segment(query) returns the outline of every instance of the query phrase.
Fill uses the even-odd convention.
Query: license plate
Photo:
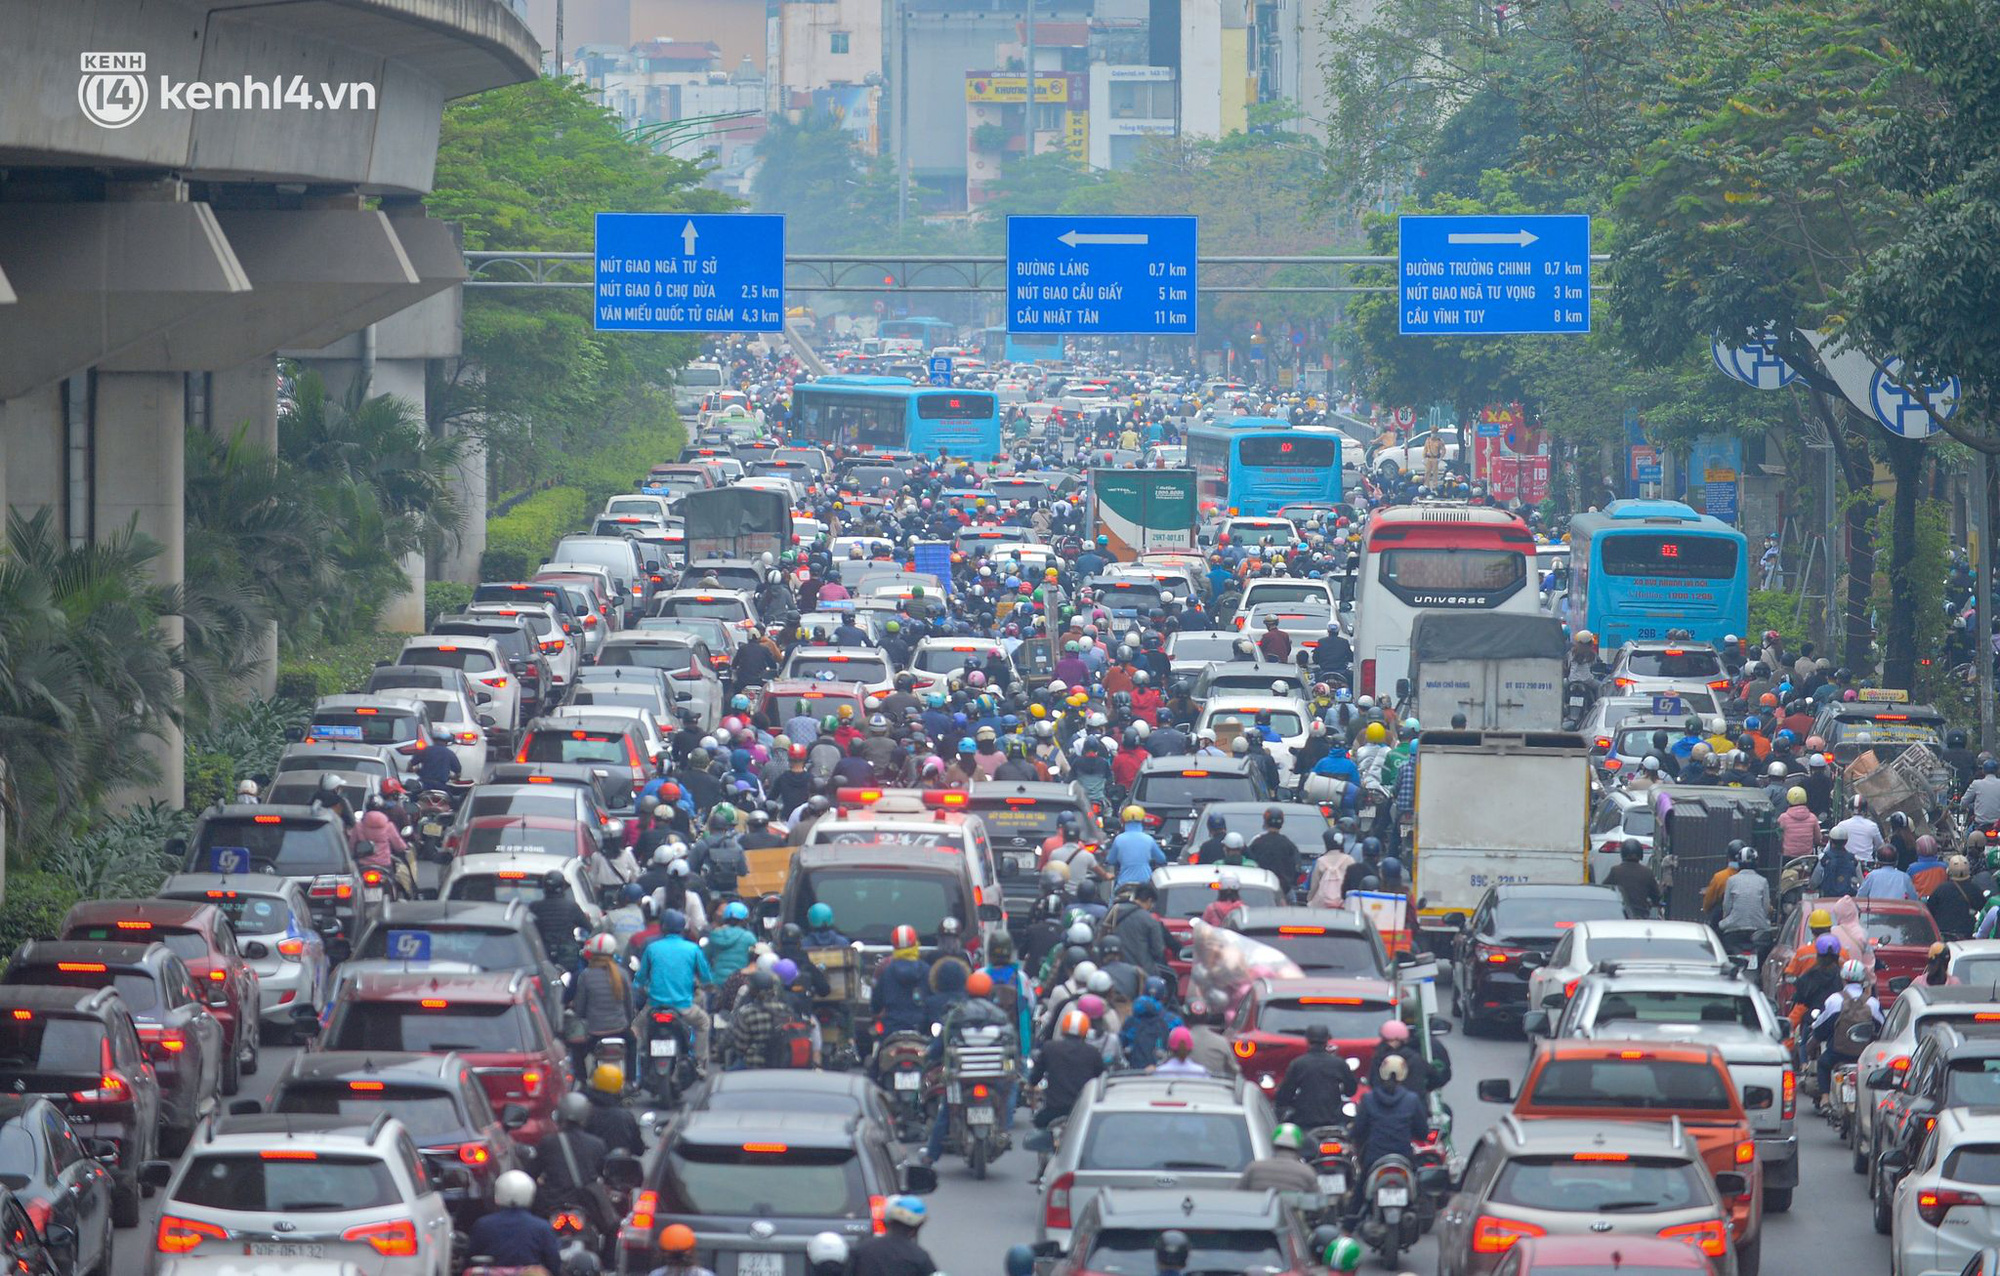
[[[436,822],[426,822],[421,827],[421,832],[428,837],[440,837],[443,833],[443,824]]]
[[[920,1088],[921,1080],[921,1075],[913,1071],[905,1071],[894,1074],[893,1085],[896,1091],[914,1091]]]
[[[652,1057],[674,1057],[677,1053],[678,1042],[671,1038],[660,1038],[649,1041],[649,1052]]]
[[[1327,1195],[1337,1195],[1346,1192],[1347,1181],[1344,1174],[1322,1174],[1317,1176],[1321,1192]]]
[[[1856,1096],[1855,1086],[1850,1082],[1843,1082],[1839,1089],[1840,1102],[1852,1104]]]
[[[1384,1207],[1400,1207],[1407,1206],[1409,1202],[1409,1193],[1407,1188],[1397,1187],[1383,1187],[1377,1194],[1377,1204]]]
[[[966,1121],[972,1125],[992,1125],[996,1114],[989,1108],[973,1107],[966,1110]]]
[[[318,1243],[288,1242],[250,1242],[245,1245],[245,1256],[320,1259],[325,1257],[325,1245]]]
[[[745,1253],[738,1256],[737,1265],[737,1276],[783,1276],[784,1268],[784,1259],[781,1253]]]

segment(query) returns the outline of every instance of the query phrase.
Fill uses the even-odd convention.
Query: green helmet
[[[925,597],[925,587],[920,584],[912,586],[911,593],[912,599],[920,599]]]
[[[1324,1264],[1334,1272],[1345,1273],[1358,1271],[1364,1253],[1362,1245],[1355,1237],[1343,1235],[1330,1243],[1324,1252]]]
[[[1305,1141],[1303,1131],[1294,1123],[1282,1123],[1275,1128],[1271,1136],[1271,1141],[1274,1148],[1299,1152]]]
[[[823,717],[820,724],[822,729],[829,732],[837,731],[839,725],[839,721],[836,715],[828,714]]]
[[[1701,735],[1704,729],[1701,718],[1690,716],[1684,723],[1684,732],[1690,735]]]
[[[900,622],[893,620],[889,620],[886,624],[885,628],[888,633],[896,633],[900,632]]]

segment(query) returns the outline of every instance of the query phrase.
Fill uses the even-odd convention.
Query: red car
[[[1364,1074],[1370,1066],[1382,1023],[1398,1015],[1396,987],[1388,981],[1343,978],[1259,980],[1241,1002],[1227,1032],[1239,1072],[1269,1094],[1275,1091],[1291,1061],[1306,1051],[1305,1030],[1314,1023],[1324,1024],[1330,1032],[1332,1049],[1358,1062]]]
[[[67,912],[60,935],[61,939],[130,943],[162,942],[181,959],[204,993],[204,1001],[224,1032],[221,1090],[226,1095],[238,1093],[241,1077],[257,1073],[261,1051],[260,989],[257,974],[241,953],[228,918],[216,904],[164,899],[126,900],[81,901]]]
[[[1686,1273],[1690,1276],[1715,1276],[1715,1267],[1697,1246],[1679,1241],[1610,1235],[1604,1236],[1546,1236],[1525,1238],[1513,1245],[1495,1270],[1494,1276],[1551,1276],[1555,1273],[1572,1273],[1576,1276],[1598,1276],[1612,1272],[1644,1273],[1648,1276],[1667,1276],[1671,1273]]]
[[[1884,1009],[1892,1005],[1900,988],[1923,973],[1930,946],[1941,938],[1935,922],[1925,905],[1914,901],[1864,898],[1854,900],[1868,938],[1875,943],[1878,962],[1875,993]],[[1782,1010],[1792,1003],[1794,975],[1808,964],[1813,941],[1807,921],[1811,912],[1822,907],[1831,911],[1837,900],[1829,897],[1802,898],[1783,921],[1762,972],[1763,989]]]
[[[512,1132],[515,1142],[533,1146],[551,1131],[556,1102],[573,1087],[568,1055],[557,1031],[544,1014],[534,979],[527,972],[434,974],[397,972],[361,974],[345,984],[313,1049],[327,1051],[457,1053],[468,1063],[496,1111],[516,1103],[527,1110],[528,1120]]]

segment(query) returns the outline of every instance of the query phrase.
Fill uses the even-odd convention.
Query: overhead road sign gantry
[[[779,332],[784,326],[784,219],[782,215],[654,213],[599,213],[596,218],[594,318],[597,331],[712,332]]]
[[[1400,333],[1407,335],[1582,334],[1590,330],[1590,218],[1586,215],[1412,215],[1399,218],[1398,293]]]
[[[1020,334],[1192,335],[1197,329],[1197,219],[1191,216],[1125,217],[1009,216],[1006,270],[1008,293],[1007,331]]]

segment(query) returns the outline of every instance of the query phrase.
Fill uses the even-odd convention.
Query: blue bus
[[[1610,653],[1629,640],[1662,640],[1670,629],[1686,630],[1695,641],[1717,643],[1728,634],[1744,635],[1748,624],[1748,551],[1746,535],[1728,524],[1674,501],[1630,499],[1613,501],[1601,511],[1571,518],[1569,588],[1562,613],[1572,630],[1593,630],[1603,651]]]
[[[836,375],[798,384],[793,391],[788,431],[790,442],[850,450],[864,448],[908,451],[935,458],[941,450],[955,458],[983,462],[995,460],[1003,452],[997,397],[989,392],[915,386],[903,378],[859,375]]]
[[[1277,418],[1237,417],[1193,425],[1186,433],[1187,464],[1196,471],[1198,506],[1205,511],[1230,511],[1247,516],[1270,516],[1286,505],[1301,502],[1339,502],[1342,498],[1342,468],[1339,435],[1330,431],[1296,426]]]
[[[886,319],[878,323],[877,336],[882,338],[913,339],[920,341],[924,350],[928,351],[940,345],[957,345],[958,325],[939,317],[912,316],[898,319]]]
[[[1002,327],[990,327],[981,330],[979,348],[982,356],[990,363],[1005,362],[1015,364],[1066,361],[1066,338],[1059,334],[1012,334]]]

